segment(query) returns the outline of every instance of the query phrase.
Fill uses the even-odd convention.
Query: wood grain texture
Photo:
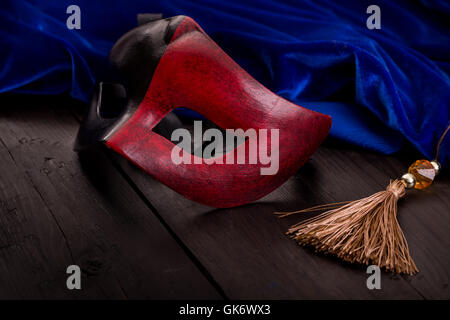
[[[261,200],[235,209],[214,209],[189,201],[150,177],[118,155],[99,153],[78,158],[71,148],[78,124],[70,113],[71,100],[64,100],[57,104],[28,98],[21,101],[2,98],[0,112],[0,279],[0,298],[213,298],[324,299],[449,299],[450,239],[450,210],[448,170],[442,172],[431,187],[422,191],[411,190],[399,203],[399,220],[408,241],[411,253],[419,269],[417,276],[402,276],[382,273],[382,290],[368,290],[366,286],[367,275],[364,267],[345,264],[333,258],[317,255],[307,249],[298,246],[284,235],[289,225],[300,220],[300,216],[280,220],[273,216],[272,211],[293,210],[330,202],[358,199],[384,189],[391,178],[399,177],[418,156],[414,153],[384,156],[328,140],[296,174],[278,189]],[[65,267],[74,262],[82,265],[84,286],[81,292],[68,291],[65,287]]]
[[[382,273],[382,290],[368,290],[366,286],[367,275],[365,267],[350,265],[330,257],[317,255],[307,249],[299,247],[283,235],[289,225],[299,221],[300,216],[279,220],[273,216],[272,211],[298,209],[325,203],[357,199],[385,189],[391,178],[401,175],[408,168],[404,160],[389,156],[380,155],[332,143],[318,149],[309,162],[281,187],[261,200],[239,208],[215,210],[187,200],[143,173],[132,165],[117,157],[115,159],[170,226],[195,254],[231,298],[306,299],[316,298],[347,299],[409,299],[432,298],[449,299],[450,295],[448,287],[450,256],[448,252],[449,237],[450,206],[448,197],[450,186],[447,174],[441,175],[435,185],[424,193],[414,191],[399,203],[399,219],[409,243],[413,257],[421,272],[416,277],[402,276]]]
[[[71,112],[62,104],[57,103],[53,107],[41,106],[39,101],[8,96],[1,99],[0,115],[0,298],[112,298],[116,299],[139,298],[221,298],[218,293],[178,244],[154,216],[151,211],[102,154],[78,156],[72,149],[78,123]],[[66,267],[76,263],[83,269],[82,291],[66,289]]]

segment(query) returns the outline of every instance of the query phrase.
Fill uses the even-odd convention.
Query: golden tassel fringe
[[[301,245],[314,247],[318,252],[322,252],[336,256],[350,263],[359,263],[368,265],[375,264],[381,268],[398,273],[415,274],[418,270],[410,255],[407,242],[397,220],[397,200],[405,195],[405,184],[400,180],[395,180],[390,182],[386,190],[374,194],[368,197],[359,200],[318,206],[294,212],[274,212],[282,218],[293,214],[309,212],[320,210],[329,210],[323,213],[292,226],[287,233]]]

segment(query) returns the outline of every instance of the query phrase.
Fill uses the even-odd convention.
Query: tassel
[[[309,212],[320,210],[329,210],[317,216],[301,222],[291,227],[287,233],[301,245],[314,247],[317,251],[336,256],[350,263],[375,264],[390,271],[412,275],[419,271],[410,255],[407,242],[397,220],[397,200],[404,196],[407,185],[403,179],[391,181],[387,189],[360,200],[323,205],[293,212],[274,212],[282,218],[293,214]]]
[[[315,217],[307,219],[291,227],[287,233],[301,245],[314,247],[317,251],[336,256],[350,263],[374,264],[393,272],[413,275],[419,271],[410,255],[408,245],[397,219],[397,200],[405,195],[405,189],[414,188],[420,190],[429,187],[442,168],[438,162],[440,146],[449,130],[449,125],[440,137],[437,146],[436,157],[433,161],[423,160],[417,160],[408,168],[408,172],[400,178],[390,182],[386,190],[360,200],[327,204],[293,212],[274,212],[282,218],[294,214],[323,210],[327,211]]]

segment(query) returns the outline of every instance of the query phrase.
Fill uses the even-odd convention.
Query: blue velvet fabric
[[[407,140],[428,158],[433,158],[438,139],[449,123],[450,90],[450,7],[447,1],[432,0],[412,1],[377,0],[376,4],[381,8],[381,30],[370,30],[366,27],[367,7],[375,1],[238,0],[226,1],[187,0],[157,1],[146,0],[134,1],[81,1],[73,0],[45,1],[3,0],[0,5],[0,92],[10,91],[26,93],[53,94],[69,91],[76,98],[87,101],[95,82],[106,76],[108,51],[121,34],[136,26],[136,13],[162,13],[166,16],[184,14],[193,17],[218,44],[251,74],[271,90],[300,105],[331,115],[333,119],[331,135],[345,141],[387,154],[398,151]],[[74,3],[81,8],[81,30],[69,30],[66,26],[66,8]],[[441,148],[441,163],[448,157],[450,148],[448,136]]]

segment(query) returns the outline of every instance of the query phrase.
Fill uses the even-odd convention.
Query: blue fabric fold
[[[449,124],[450,88],[450,7],[447,1],[376,1],[381,10],[381,30],[369,30],[366,25],[368,1],[242,0],[220,1],[195,0],[151,1],[146,0],[130,1],[43,1],[7,0],[0,3],[0,92],[10,91],[24,93],[55,94],[69,91],[74,98],[88,101],[95,82],[108,76],[108,53],[115,41],[125,32],[136,26],[136,14],[149,12],[162,13],[166,16],[184,14],[193,17],[222,48],[245,69],[268,88],[299,105],[331,115],[333,119],[332,136],[351,143],[387,154],[398,151],[407,140],[426,157],[432,159],[440,136]],[[66,26],[66,8],[74,3],[81,8],[81,30],[69,30]],[[441,147],[440,160],[443,164],[448,159],[450,138],[446,137]]]

